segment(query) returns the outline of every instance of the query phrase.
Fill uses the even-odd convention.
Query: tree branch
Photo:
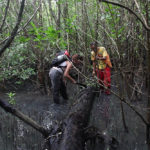
[[[49,2],[49,6],[50,12],[56,24],[57,25],[58,25],[57,18],[54,12],[53,11],[51,3],[51,0],[47,1]]]
[[[16,109],[12,107],[8,104],[7,103],[0,99],[0,107],[1,107],[7,112],[8,112],[17,117],[29,125],[33,127],[33,128],[41,133],[43,134],[41,135],[47,136],[48,135],[48,131],[41,126],[39,125],[33,120],[27,116],[23,114],[23,113]]]
[[[3,17],[2,23],[0,27],[0,33],[2,33],[2,31],[6,18],[9,6],[10,2],[10,0],[7,1],[7,6],[6,6],[4,18]]]
[[[7,41],[4,45],[0,50],[0,58],[1,56],[6,49],[7,48],[9,47],[15,37],[17,33],[17,31],[19,27],[22,17],[23,13],[25,0],[22,0],[19,13],[18,15],[18,19],[16,24],[12,32],[10,37],[9,37]]]
[[[142,21],[142,19],[133,11],[129,8],[121,4],[109,1],[105,0],[99,0],[99,2],[103,2],[114,5],[121,7],[127,10],[132,14],[135,16],[136,16],[136,17],[142,24],[147,31],[150,31],[150,27]]]
[[[39,9],[41,7],[39,6],[34,12],[33,14],[29,19],[24,25],[23,27],[18,30],[17,34],[22,31],[22,30],[26,28],[26,27],[31,21]],[[2,45],[5,41],[9,39],[9,37],[6,37],[1,43],[0,41],[0,45]]]
[[[138,0],[134,0],[135,3],[138,10],[140,14],[143,19],[144,23],[148,26],[145,18],[140,9],[140,7],[137,1]]]

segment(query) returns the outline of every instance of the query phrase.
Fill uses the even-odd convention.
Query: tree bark
[[[68,116],[64,122],[64,130],[62,138],[62,141],[60,146],[60,150],[83,150],[85,146],[85,138],[84,131],[85,127],[87,127],[90,115],[90,114],[94,100],[95,95],[94,90],[93,88],[88,88],[90,89],[85,89],[81,94],[83,95],[79,95],[79,97],[77,103],[73,106],[71,111]]]
[[[148,108],[150,107],[150,32],[147,31],[147,39],[146,39],[148,51],[147,52],[147,72],[148,78],[147,76],[148,80],[148,97],[147,108]],[[148,149],[150,150],[150,126],[147,126],[147,127],[146,135],[147,133],[146,137],[147,135]],[[149,7],[148,6],[149,2],[147,2],[146,7],[146,19],[148,26],[150,24],[149,21],[150,21],[149,16]],[[149,125],[150,123],[150,110],[148,109],[147,112],[147,118]]]
[[[58,0],[57,4],[58,10],[58,15],[57,19],[58,17],[57,22],[57,30],[59,31],[61,28],[61,4],[60,0]],[[58,34],[58,38],[62,37],[61,36],[60,31]]]
[[[5,100],[0,99],[0,107],[2,107],[5,111],[10,113],[20,119],[24,122],[31,126],[32,127],[36,130],[41,133],[45,136],[47,136],[47,132],[43,127],[39,125],[33,120],[27,116],[23,114],[23,113],[16,109],[12,107],[4,101]]]
[[[52,17],[53,18],[56,25],[57,27],[57,18],[52,8],[52,6],[51,2],[53,1],[49,0],[48,0],[49,6],[49,10]],[[51,21],[52,21],[52,20],[51,19]]]

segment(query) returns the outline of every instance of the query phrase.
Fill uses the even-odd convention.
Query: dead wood
[[[43,150],[84,150],[86,146],[85,145],[87,141],[98,138],[99,139],[101,139],[101,141],[105,141],[106,137],[102,136],[99,131],[94,130],[94,132],[89,132],[92,131],[87,129],[87,128],[90,116],[90,114],[94,100],[95,96],[95,89],[93,87],[82,90],[73,106],[72,107],[69,114],[68,115],[64,121],[58,124],[52,125],[54,126],[50,129],[52,130],[47,130],[43,127],[39,125],[33,120],[19,111],[8,104],[4,101],[0,99],[0,106],[6,111],[19,118],[26,123],[31,126],[43,135],[45,139],[45,143],[43,146]],[[112,143],[116,140],[112,138],[109,138],[109,143]]]

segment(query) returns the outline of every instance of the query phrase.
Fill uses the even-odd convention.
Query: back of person
[[[61,51],[56,54],[56,56],[52,61],[50,66],[52,67],[56,66],[54,67],[57,67],[62,63],[69,59],[70,61],[70,57],[69,54],[67,50],[63,51]]]
[[[73,57],[72,55],[72,61],[67,60],[62,62],[58,65],[57,66],[53,66],[50,70],[49,75],[51,80],[53,93],[53,99],[54,103],[59,104],[60,102],[59,98],[59,94],[61,94],[61,95],[66,102],[68,98],[66,88],[66,82],[68,78],[72,83],[76,84],[74,83],[76,83],[75,79],[71,77],[69,73],[71,68],[73,67],[72,63],[77,63],[78,57],[74,55]]]

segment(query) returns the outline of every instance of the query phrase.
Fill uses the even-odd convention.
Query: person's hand
[[[104,57],[100,56],[96,56],[97,61],[98,60],[100,60]]]
[[[67,81],[63,76],[63,81],[66,87],[67,84]]]
[[[77,83],[74,79],[73,82],[75,85]]]
[[[93,73],[92,71],[93,76],[95,76],[95,71],[93,69]]]

